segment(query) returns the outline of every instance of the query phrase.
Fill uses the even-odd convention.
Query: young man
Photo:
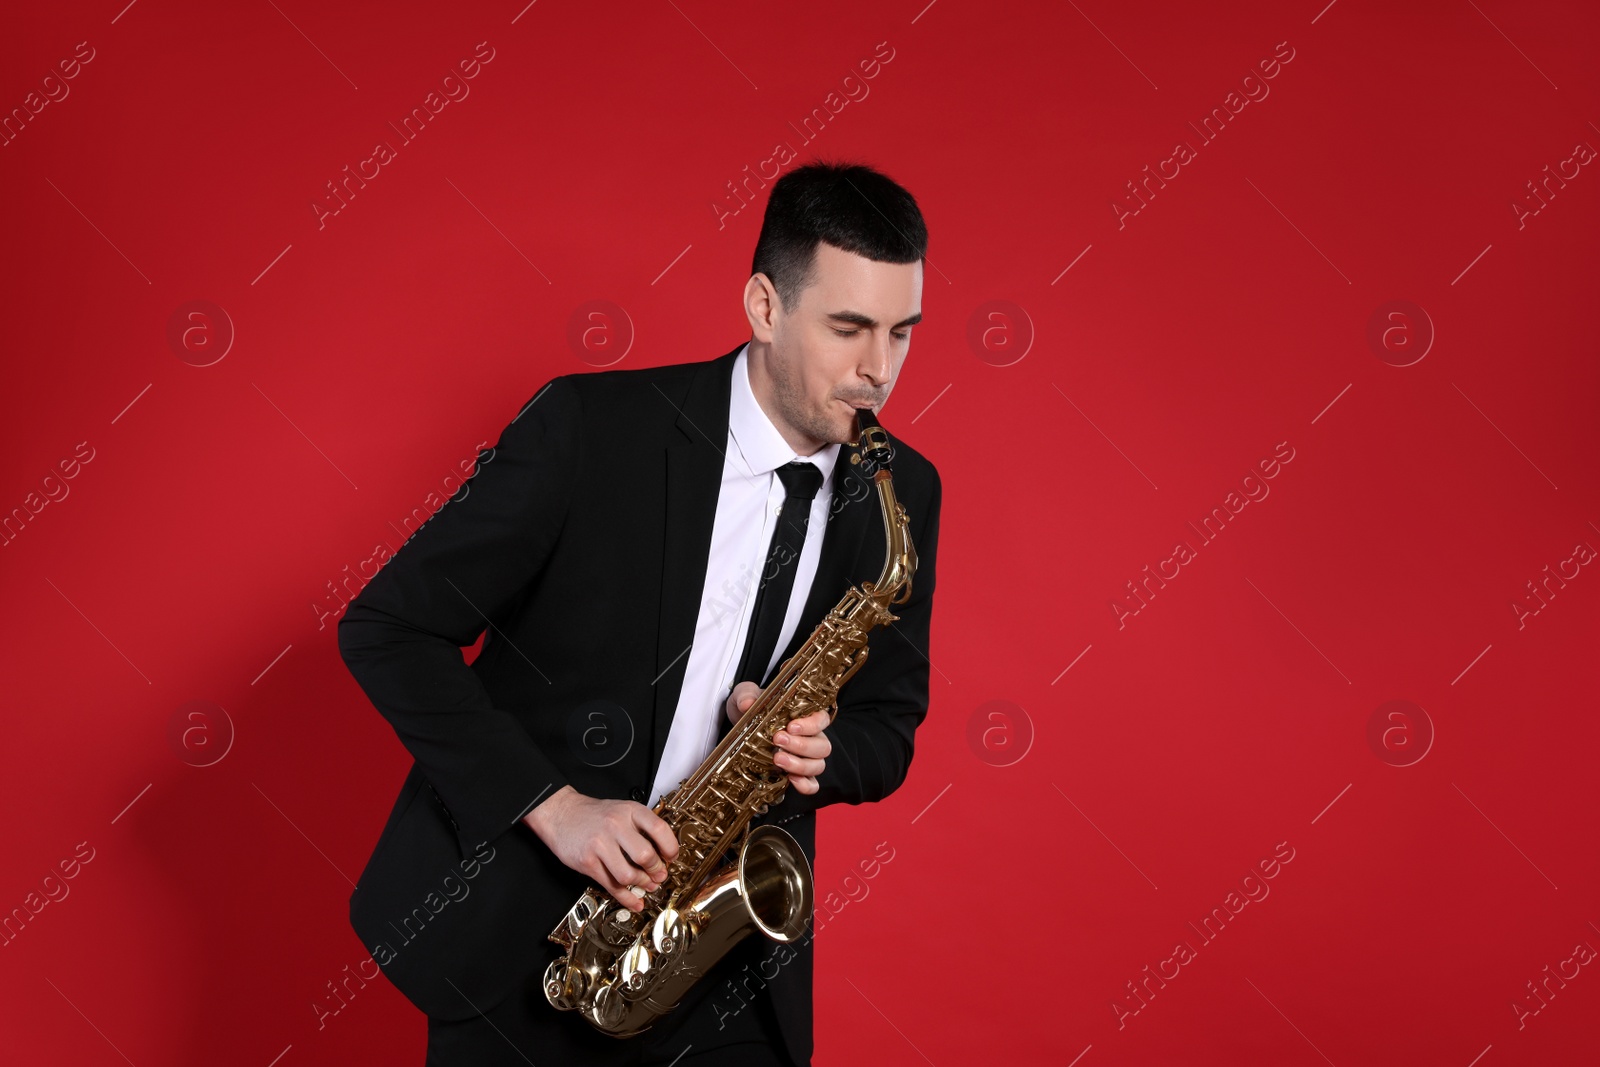
[[[878,576],[885,555],[877,494],[848,461],[859,406],[881,411],[901,370],[920,311],[926,228],[913,197],[891,180],[863,166],[818,163],[798,168],[773,185],[743,299],[751,340],[713,360],[555,377],[513,419],[463,490],[417,531],[352,602],[338,626],[340,654],[415,761],[351,900],[351,923],[391,981],[427,1016],[429,1065],[548,1064],[809,1065],[812,1048],[810,930],[793,946],[748,936],[645,1033],[619,1040],[548,1004],[540,980],[561,949],[546,938],[591,882],[635,912],[678,854],[673,830],[650,807],[689,774],[850,586]],[[928,700],[929,636],[941,492],[937,470],[892,429],[894,482],[920,562],[898,622],[871,633],[867,663],[840,691],[837,723],[825,711],[794,721],[776,737],[775,762],[790,778],[783,800],[753,822],[783,824],[814,862],[817,807],[880,800],[904,781]],[[469,667],[459,652],[487,629],[483,649]]]

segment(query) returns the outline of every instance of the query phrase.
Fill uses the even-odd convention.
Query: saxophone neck
[[[896,497],[890,467],[894,453],[892,441],[870,408],[859,408],[856,415],[858,434],[851,462],[870,474],[877,492],[885,531],[885,560],[879,577],[867,591],[882,604],[902,603],[909,598],[917,562],[915,548],[909,533],[909,517]]]

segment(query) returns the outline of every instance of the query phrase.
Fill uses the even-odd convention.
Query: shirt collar
[[[755,397],[748,376],[748,341],[735,358],[731,376],[729,430],[751,476],[768,474],[791,461],[809,462],[817,466],[823,476],[823,486],[828,485],[841,448],[838,442],[829,443],[810,456],[798,456],[768,417]]]

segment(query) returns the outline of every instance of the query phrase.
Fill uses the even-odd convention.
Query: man
[[[351,923],[391,981],[428,1017],[428,1064],[769,1064],[805,1067],[812,1056],[810,929],[794,946],[748,936],[645,1033],[620,1040],[547,1003],[541,978],[562,950],[546,938],[590,883],[635,912],[678,854],[673,829],[649,807],[686,778],[850,585],[877,578],[885,555],[877,493],[848,460],[859,406],[882,410],[904,361],[920,310],[926,228],[911,194],[868,167],[812,163],[774,184],[743,299],[752,339],[715,360],[556,377],[514,417],[457,496],[421,527],[352,602],[337,628],[343,661],[415,760],[351,900]],[[836,723],[825,710],[792,722],[776,735],[775,763],[789,775],[784,798],[753,823],[783,823],[814,864],[817,807],[880,800],[903,783],[927,704],[929,631],[941,492],[937,470],[890,429],[895,485],[920,562],[898,622],[871,633],[867,662],[840,692]],[[469,667],[459,652],[486,631],[481,653]]]

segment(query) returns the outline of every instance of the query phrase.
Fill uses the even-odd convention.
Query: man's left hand
[[[773,740],[776,747],[774,763],[786,772],[791,785],[803,794],[815,794],[819,788],[817,777],[824,770],[826,757],[831,753],[831,742],[824,732],[830,722],[830,712],[824,709],[793,720],[775,734]],[[763,690],[754,683],[746,681],[736,684],[724,707],[730,722],[736,722],[755,702]]]

